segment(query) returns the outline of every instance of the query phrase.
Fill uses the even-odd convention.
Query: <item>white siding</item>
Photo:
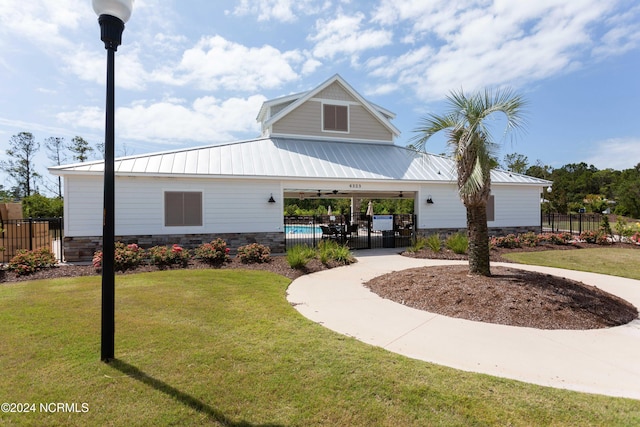
[[[419,228],[423,229],[440,228],[462,228],[466,227],[466,211],[458,195],[456,185],[454,184],[434,184],[432,185],[423,185],[420,190],[417,203],[418,211],[417,223]],[[434,204],[427,204],[426,201],[430,195]]]
[[[540,226],[540,188],[535,188],[523,186],[508,186],[492,185],[492,193],[495,197],[495,221],[488,223],[489,227],[533,226]]]
[[[282,230],[283,209],[280,183],[275,181],[259,181],[255,180],[231,181],[222,180],[118,177],[116,181],[116,224],[115,231],[116,235],[134,235],[192,233],[274,232]],[[102,178],[74,177],[67,177],[65,203],[68,207],[65,218],[65,233],[71,237],[102,235]],[[203,191],[203,227],[164,227],[164,191]],[[276,201],[273,205],[267,202],[272,192]]]
[[[64,221],[65,235],[70,237],[83,236],[102,236],[103,212],[103,181],[102,177],[89,176],[65,176],[65,183],[64,206],[65,212]]]
[[[491,189],[495,199],[495,220],[487,222],[489,227],[523,227],[540,225],[540,188],[512,185],[497,185],[493,184]],[[456,185],[434,184],[436,185],[423,185],[420,190],[419,200],[417,204],[418,224],[419,228],[466,228],[466,210],[458,195]],[[426,199],[430,194],[434,202],[433,204],[427,204]]]

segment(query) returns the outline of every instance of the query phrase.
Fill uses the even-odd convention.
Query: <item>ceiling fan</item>
[[[346,193],[337,191],[339,190],[334,190],[330,192],[322,193],[319,189],[316,195],[318,196],[316,197],[322,197],[322,195],[335,195],[333,196],[340,194],[348,194]]]

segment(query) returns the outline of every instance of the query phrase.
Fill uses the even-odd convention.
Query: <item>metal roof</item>
[[[115,159],[115,175],[122,176],[249,177],[296,179],[390,180],[434,182],[455,182],[455,164],[450,158],[419,152],[391,144],[328,141],[297,138],[271,137],[203,147],[132,156]],[[70,175],[103,174],[104,161],[97,161],[52,167],[48,170],[55,175]],[[542,186],[550,185],[550,181],[494,169],[491,182],[535,185]]]

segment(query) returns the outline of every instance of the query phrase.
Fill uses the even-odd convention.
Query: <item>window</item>
[[[487,217],[487,221],[495,221],[495,197],[492,195],[490,195],[487,204],[486,211]]]
[[[202,226],[202,192],[172,192],[166,191],[164,195],[165,226]]]
[[[335,105],[323,104],[323,118],[324,116],[323,130],[328,131],[333,131],[348,132],[348,107],[345,105]]]

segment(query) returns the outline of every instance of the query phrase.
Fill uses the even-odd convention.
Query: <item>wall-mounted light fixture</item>
[[[432,204],[434,203],[431,195],[428,195],[427,200],[426,198],[426,203],[428,204]]]
[[[274,198],[272,192],[269,199],[268,198],[268,203],[276,203],[276,202]]]

